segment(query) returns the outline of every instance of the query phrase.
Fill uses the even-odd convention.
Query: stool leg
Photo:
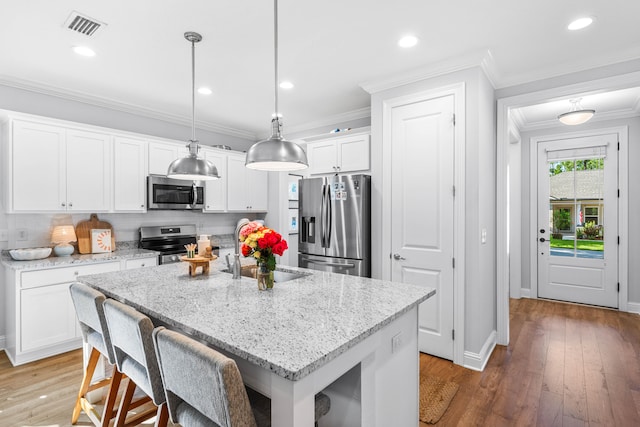
[[[115,425],[117,427],[124,427],[126,419],[133,396],[136,388],[136,384],[130,379],[129,379],[125,393],[122,398],[118,411],[116,418]]]
[[[81,401],[84,397],[87,392],[90,385],[96,367],[99,360],[100,354],[95,348],[92,348],[87,366],[84,373],[83,379],[73,411],[72,416],[71,424],[76,424],[78,420],[81,410]]]
[[[105,404],[101,421],[102,421],[102,427],[107,427],[110,425],[110,421],[114,418],[114,408],[117,396],[120,383],[123,376],[114,366],[114,369],[111,380],[111,383],[109,387],[107,398]]]
[[[166,402],[158,406],[157,414],[156,419],[154,426],[155,427],[166,427],[168,423],[168,410]]]

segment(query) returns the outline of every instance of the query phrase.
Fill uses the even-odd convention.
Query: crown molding
[[[426,66],[403,73],[399,73],[379,79],[361,83],[359,86],[367,92],[373,94],[389,89],[417,82],[423,80],[475,67],[480,67],[483,71],[494,88],[495,88],[499,80],[499,77],[493,56],[489,50],[482,50],[447,59],[426,65]]]
[[[525,128],[525,126],[527,122],[524,116],[524,115],[520,109],[510,109],[509,112],[509,116],[516,128],[520,131]]]
[[[185,116],[172,114],[133,104],[122,102],[107,98],[89,95],[68,89],[64,88],[60,88],[38,82],[29,81],[3,75],[0,75],[0,85],[6,86],[72,101],[79,102],[130,114],[132,114],[190,127],[191,125],[191,118]],[[230,136],[253,140],[257,139],[255,133],[209,122],[196,121],[196,128]]]
[[[345,122],[366,118],[371,116],[371,110],[370,106],[369,106],[331,116],[324,117],[324,118],[298,125],[287,127],[287,132],[292,134],[314,129],[325,126],[330,126]]]

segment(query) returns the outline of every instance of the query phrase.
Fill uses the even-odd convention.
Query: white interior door
[[[392,280],[436,288],[437,294],[419,306],[419,351],[453,360],[453,328],[454,306],[453,301],[454,199],[453,189],[454,181],[454,94],[394,107],[391,112],[392,140],[392,212],[391,240],[392,248]]]
[[[540,142],[538,146],[538,297],[610,307],[618,307],[617,271],[618,267],[618,177],[617,134],[611,134]]]

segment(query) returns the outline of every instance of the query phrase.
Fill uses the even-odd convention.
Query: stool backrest
[[[151,398],[156,405],[164,404],[165,399],[161,376],[156,357],[152,338],[153,324],[149,317],[126,305],[114,300],[109,299],[104,302],[104,311],[107,322],[117,366],[120,372],[126,375]]]
[[[185,427],[190,425],[189,421],[201,419],[201,415],[222,427],[257,426],[241,376],[235,361],[208,347],[179,333],[159,327],[153,333],[157,356],[164,382],[169,413],[173,422],[179,423]],[[202,425],[202,420],[196,425]]]
[[[110,364],[116,363],[115,358],[103,308],[103,304],[106,299],[105,295],[98,291],[86,285],[79,283],[73,283],[70,287],[71,296],[75,309],[77,318],[80,324],[83,339],[107,358]]]

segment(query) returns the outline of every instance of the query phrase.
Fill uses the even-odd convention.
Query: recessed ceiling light
[[[197,90],[199,94],[206,95],[210,95],[212,94],[212,90],[210,88],[206,87],[201,87]]]
[[[73,46],[73,51],[77,54],[82,56],[91,57],[95,56],[97,54],[91,48],[84,46]]]
[[[399,47],[407,48],[415,46],[418,42],[418,41],[417,37],[409,35],[401,38],[398,42]]]
[[[587,27],[593,23],[593,18],[591,17],[583,17],[573,21],[569,24],[567,28],[572,31],[579,30]]]
[[[294,88],[294,84],[292,82],[288,81],[282,81],[279,86],[283,89],[290,89]]]

